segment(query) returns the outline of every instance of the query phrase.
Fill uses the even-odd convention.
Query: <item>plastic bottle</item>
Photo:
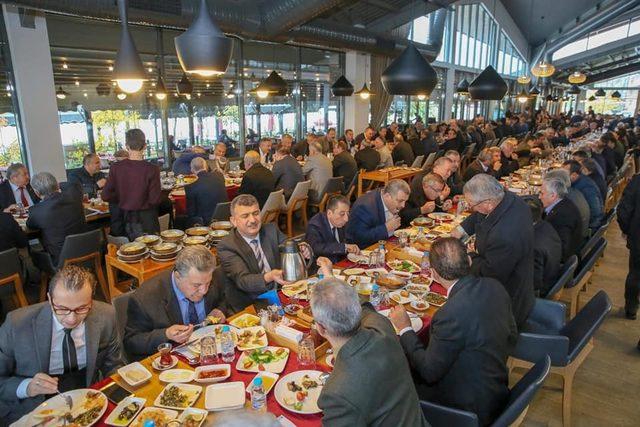
[[[148,419],[144,421],[143,427],[155,427],[155,423],[153,419]]]
[[[376,268],[384,268],[385,266],[385,258],[386,253],[385,248],[385,242],[383,241],[379,241],[379,245],[377,253],[376,266]]]
[[[428,275],[430,271],[429,251],[424,251],[423,254],[420,267],[421,267],[421,274],[426,275]]]
[[[229,327],[225,325],[223,328],[220,339],[221,343],[221,349],[222,359],[224,363],[232,363],[235,357],[234,343],[232,334]]]
[[[258,377],[253,380],[253,384],[251,392],[251,401],[252,409],[256,411],[262,412],[266,412],[266,396],[263,389],[263,381],[261,377]]]
[[[376,308],[380,306],[381,300],[380,289],[379,287],[375,282],[372,286],[371,290],[370,299],[370,303]]]

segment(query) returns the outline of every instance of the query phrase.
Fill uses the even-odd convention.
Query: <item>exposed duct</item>
[[[632,73],[640,70],[640,61],[635,63],[629,64],[627,65],[588,76],[586,81],[582,85],[582,86],[595,83],[601,81],[611,79],[620,76]]]
[[[215,6],[209,5],[210,12],[224,33],[243,38],[279,42],[290,42],[341,49],[357,50],[385,56],[395,56],[407,46],[407,40],[376,34],[367,30],[355,28],[325,20],[315,20],[308,24],[293,27],[290,31],[277,35],[278,25],[284,28],[301,20],[303,16],[310,18],[326,11],[326,3],[334,6],[346,0],[286,0],[278,1],[268,10],[263,10],[261,15],[247,10],[228,0],[216,0]],[[48,12],[78,17],[119,22],[118,11],[113,0],[9,0],[4,3]],[[135,25],[142,25],[183,30],[189,26],[197,9],[197,2],[182,1],[182,14],[178,15],[157,12],[129,7],[129,23]],[[429,44],[414,44],[429,61],[433,61],[440,51],[446,17],[446,9],[440,9],[430,15]],[[272,34],[264,30],[266,23],[265,16],[275,16],[279,23],[269,23]],[[280,12],[273,12],[276,6]],[[446,0],[447,5],[454,0]]]
[[[268,36],[273,36],[285,33],[289,30],[297,26],[301,25],[338,6],[346,5],[356,3],[356,0],[279,0],[278,1],[270,2],[261,15],[262,19],[263,32]]]

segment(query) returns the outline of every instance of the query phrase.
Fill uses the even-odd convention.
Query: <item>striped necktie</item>
[[[263,274],[271,270],[267,266],[267,262],[265,256],[257,239],[253,239],[251,242],[252,248],[257,261],[259,269]]]

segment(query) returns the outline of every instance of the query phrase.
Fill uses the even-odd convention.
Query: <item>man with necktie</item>
[[[263,294],[276,288],[276,284],[287,284],[283,276],[279,246],[287,238],[275,224],[262,224],[259,205],[257,199],[253,195],[244,194],[236,197],[231,204],[231,215],[230,220],[235,228],[230,234],[220,241],[217,247],[222,266],[227,279],[225,287],[225,298],[234,311],[239,311],[251,304]],[[304,257],[309,259],[311,254],[306,246],[302,246],[301,251]]]
[[[348,200],[345,196],[339,195],[330,198],[327,204],[326,212],[320,212],[312,217],[308,224],[306,232],[306,241],[310,244],[314,251],[315,256],[325,256],[335,263],[342,259],[348,253],[353,253],[357,254],[361,251],[357,245],[346,243],[345,229],[344,228],[349,219],[350,204]]]
[[[132,295],[129,301],[124,338],[124,347],[131,358],[140,359],[155,353],[159,345],[168,341],[178,344],[182,344],[188,341],[195,327],[209,317],[215,323],[225,322],[224,293],[221,284],[216,281],[212,281],[215,267],[215,258],[207,248],[198,245],[185,247],[178,255],[173,270],[164,272],[143,283]]]
[[[49,285],[48,301],[11,311],[0,328],[0,420],[9,424],[32,410],[54,394],[88,386],[100,378],[109,375],[124,363],[117,331],[114,309],[111,305],[91,299],[96,285],[95,275],[84,269],[70,264],[55,274]]]
[[[6,180],[0,184],[0,209],[6,212],[17,210],[17,204],[21,204],[25,209],[40,201],[40,199],[36,194],[30,184],[30,177],[26,166],[20,163],[14,163],[7,168],[6,175]]]

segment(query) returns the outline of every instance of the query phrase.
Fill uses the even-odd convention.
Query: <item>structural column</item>
[[[450,118],[454,118],[452,115],[452,111],[454,94],[455,72],[455,68],[449,67],[446,71],[445,87],[444,110],[442,116],[443,120],[447,120]]]
[[[369,125],[369,116],[370,104],[368,99],[364,100],[360,96],[355,95],[345,98],[344,119],[345,129],[351,129],[357,134],[363,131]],[[345,76],[353,85],[356,91],[361,89],[366,80],[369,85],[370,76],[369,72],[370,68],[370,55],[364,54],[353,51],[348,51],[345,56]]]
[[[46,20],[43,13],[3,4],[3,12],[10,49],[22,128],[22,136],[26,147],[27,159],[31,174],[47,171],[51,173],[60,181],[66,181],[65,163],[58,117],[58,112]]]

